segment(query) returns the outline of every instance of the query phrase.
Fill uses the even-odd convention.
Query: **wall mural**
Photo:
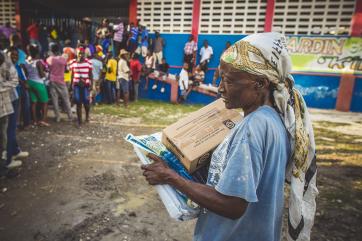
[[[293,71],[321,72],[328,73],[347,73],[362,74],[362,38],[344,37],[324,37],[290,36],[288,39],[288,48],[291,54],[293,65]]]

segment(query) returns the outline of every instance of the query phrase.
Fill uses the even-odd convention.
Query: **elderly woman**
[[[219,88],[227,108],[243,108],[244,118],[218,147],[213,154],[209,171],[207,184],[205,185],[183,179],[170,169],[157,157],[150,155],[155,161],[152,165],[143,166],[144,176],[151,185],[170,184],[204,208],[198,219],[193,240],[202,241],[281,241],[281,228],[283,212],[284,180],[287,179],[291,185],[289,208],[289,221],[288,240],[309,240],[310,232],[313,223],[317,190],[315,186],[316,170],[313,132],[305,104],[300,94],[292,88],[291,63],[285,44],[285,37],[277,33],[252,34],[236,43],[223,53],[220,66],[222,82]]]

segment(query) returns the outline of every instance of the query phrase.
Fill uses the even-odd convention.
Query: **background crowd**
[[[163,53],[166,43],[157,30],[152,39],[146,26],[132,23],[128,24],[117,18],[113,24],[106,18],[96,28],[86,17],[77,28],[70,29],[65,23],[47,25],[36,21],[27,27],[26,34],[22,35],[8,24],[0,28],[0,69],[1,73],[0,86],[0,110],[1,144],[0,148],[6,168],[13,168],[21,165],[21,161],[16,159],[25,158],[29,153],[21,151],[16,142],[16,131],[17,127],[25,129],[32,125],[48,127],[48,103],[53,106],[55,121],[60,123],[62,110],[66,113],[69,121],[74,121],[79,128],[83,123],[82,113],[85,113],[85,122],[89,122],[91,106],[100,103],[120,105],[122,101],[126,109],[130,101],[137,101],[140,81],[144,81],[144,90],[148,89],[150,74],[154,80],[151,90],[156,91],[160,85],[160,92],[165,93],[165,82],[170,81],[178,81],[179,89],[179,103],[185,101],[193,86],[198,86],[204,81],[209,62],[213,55],[213,50],[206,40],[199,52],[196,41],[190,36],[184,47],[184,64],[178,76],[169,74],[170,67]],[[200,56],[200,63],[195,65],[198,51]],[[213,82],[219,77],[216,70]]]

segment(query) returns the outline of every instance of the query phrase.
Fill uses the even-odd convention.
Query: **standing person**
[[[217,86],[216,81],[217,83],[217,80],[221,77],[220,74],[220,66],[218,66],[215,71],[213,76],[212,85],[213,86]],[[225,48],[222,53],[223,53],[228,49],[231,47],[231,42],[229,41],[227,41],[225,47]]]
[[[34,44],[38,46],[41,51],[41,47],[42,47],[39,41],[39,22],[37,21],[29,26],[28,26],[27,30],[31,45],[32,44]]]
[[[145,83],[144,90],[146,90],[148,89],[149,81],[149,74],[153,72],[155,63],[155,58],[151,51],[149,50],[145,59],[144,65],[143,68],[143,74],[145,78]]]
[[[30,90],[30,95],[32,104],[31,105],[33,121],[33,124],[43,126],[50,126],[46,121],[47,117],[48,105],[48,99],[49,101],[47,90],[45,84],[45,67],[40,58],[40,54],[38,46],[34,45],[28,45],[28,51],[31,58],[25,65],[25,70],[27,77]],[[38,122],[36,108],[39,103],[41,107],[41,118]]]
[[[133,83],[134,89],[134,100],[137,101],[138,99],[138,93],[140,78],[142,69],[142,65],[139,60],[139,56],[138,54],[134,54],[133,57],[130,62],[130,76]]]
[[[20,38],[17,34],[10,36],[11,47],[9,48],[9,52],[13,52],[13,51],[17,50],[17,61],[15,65],[15,67],[18,73],[20,83],[19,94],[19,99],[20,110],[19,123],[22,128],[27,128],[31,123],[31,112],[30,103],[29,88],[25,74],[23,70],[24,66],[26,63],[26,56],[25,52],[21,49],[22,44]],[[13,57],[16,54],[12,54]]]
[[[225,45],[225,47],[222,53],[223,53],[228,49],[231,47],[231,42],[229,41],[227,41]]]
[[[14,94],[14,90],[18,83],[18,79],[15,67],[13,65],[9,57],[4,53],[0,50],[0,155],[1,153],[0,159],[6,159],[5,166],[8,168],[13,168],[21,166],[23,162],[14,160],[11,157],[9,161],[7,160],[8,134],[8,124],[9,116],[14,113],[14,109],[12,103],[12,99]],[[14,118],[11,119],[14,120]]]
[[[313,129],[306,105],[300,92],[293,87],[294,83],[293,78],[290,74],[292,64],[287,49],[285,36],[278,33],[263,33],[250,35],[237,42],[221,56],[220,67],[223,78],[219,88],[227,109],[243,108],[244,119],[238,123],[213,153],[206,185],[186,180],[167,167],[160,159],[151,154],[150,157],[157,160],[154,164],[143,166],[144,175],[150,184],[155,185],[167,183],[186,195],[203,208],[196,224],[193,241],[260,241],[280,241],[281,237],[284,202],[284,183],[286,179],[290,185],[288,219],[289,230],[287,240],[310,240],[310,235],[316,209],[315,199],[318,192],[316,185],[316,161]]]
[[[113,56],[112,52],[108,50],[106,64],[105,84],[105,97],[107,104],[111,104],[115,103],[116,99],[116,90],[117,70],[117,61]]]
[[[166,82],[165,82],[167,78],[169,70],[169,64],[167,63],[165,58],[162,58],[162,60],[161,64],[159,64],[158,68],[159,72],[159,76],[158,77],[163,80],[162,82],[162,86],[160,90],[161,93],[164,93],[165,91],[165,86]],[[155,79],[155,82],[152,88],[154,90],[156,90],[157,89],[158,81],[159,80]]]
[[[208,45],[208,41],[206,40],[204,40],[203,46],[200,51],[200,66],[203,71],[204,71],[205,75],[208,69],[208,64],[213,55],[213,51],[212,47]]]
[[[129,78],[130,70],[127,61],[127,57],[128,53],[126,50],[122,49],[120,52],[120,59],[118,63],[118,80],[120,84],[120,86],[123,92],[124,99],[123,103],[125,108],[128,108],[129,94]]]
[[[166,44],[164,39],[161,37],[159,32],[157,30],[155,33],[154,47],[153,50],[155,58],[155,64],[160,64],[162,60],[163,56],[163,49],[165,45]]]
[[[18,59],[17,64],[25,64],[26,62],[26,54],[22,49],[22,42],[19,36],[20,35],[14,34],[10,36],[10,48],[13,47],[17,49],[18,53]]]
[[[60,50],[58,44],[53,44],[51,50],[51,52],[55,55],[48,57],[46,61],[49,67],[49,71],[50,73],[49,78],[50,82],[49,85],[49,89],[54,109],[56,122],[60,122],[61,118],[60,119],[59,102],[58,104],[59,97],[61,98],[68,116],[68,120],[72,121],[73,119],[68,89],[64,80],[64,73],[67,66],[67,59],[60,55]]]
[[[93,71],[92,69],[93,81],[93,87],[92,96],[93,100],[92,103],[96,104],[96,96],[100,94],[100,87],[102,79],[102,75],[103,65],[102,61],[100,61],[98,55],[95,53],[90,60],[91,64],[92,62]]]
[[[48,54],[48,47],[50,43],[49,40],[49,28],[45,24],[41,24],[40,23],[38,32],[39,40],[39,45],[34,41],[33,43],[37,44],[39,47],[40,55],[42,58],[47,52]]]
[[[64,80],[66,84],[68,89],[70,89],[71,81],[71,72],[69,68],[69,65],[72,60],[75,59],[76,56],[75,49],[71,47],[72,42],[71,41],[70,39],[66,39],[64,43],[63,53],[63,57],[65,57],[67,61],[67,68],[65,69],[64,76]]]
[[[138,38],[138,33],[139,31],[137,26],[135,26],[133,22],[130,25],[130,33],[131,33],[129,41],[130,47],[129,49],[132,56],[133,52],[134,53],[137,48],[138,44],[137,42]]]
[[[113,26],[114,34],[113,38],[114,44],[114,52],[117,56],[120,51],[122,45],[124,30],[124,24],[121,19],[122,18],[118,18],[118,24],[117,24]]]
[[[180,94],[178,99],[178,103],[181,103],[185,101],[187,97],[188,86],[189,82],[189,78],[188,67],[189,69],[188,63],[184,63],[183,66],[183,67],[179,75],[179,80],[178,80],[180,92]]]
[[[78,50],[77,59],[72,60],[69,67],[72,73],[71,82],[71,88],[73,88],[73,100],[76,104],[77,108],[77,126],[80,127],[82,123],[82,104],[85,110],[86,116],[86,122],[89,122],[90,114],[90,89],[92,86],[93,77],[92,76],[92,65],[90,61],[85,58],[85,49],[81,47]]]
[[[17,72],[18,76],[18,85],[13,89],[12,98],[12,104],[14,112],[8,116],[7,140],[7,149],[6,162],[6,166],[13,166],[15,163],[20,162],[15,159],[20,159],[28,157],[29,153],[21,150],[18,144],[16,136],[17,123],[19,108],[20,101],[19,96],[21,94],[20,90],[21,86],[20,85],[24,80],[25,76],[21,68],[17,63],[19,58],[18,54],[18,50],[13,47],[9,49],[8,54]]]
[[[190,35],[188,40],[189,41],[185,43],[184,50],[184,62],[188,63],[189,67],[189,73],[193,72],[192,71],[193,65],[194,65],[194,61],[196,57],[197,48],[197,44],[194,40],[194,39],[193,35]]]

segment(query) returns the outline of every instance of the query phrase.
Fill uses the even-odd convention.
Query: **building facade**
[[[362,112],[362,0],[197,0],[193,1],[185,0],[130,0],[124,1],[106,0],[98,6],[96,1],[88,1],[88,7],[92,7],[85,11],[76,11],[72,13],[72,17],[83,17],[84,14],[107,17],[117,15],[135,23],[138,21],[152,32],[159,31],[166,41],[164,55],[171,66],[171,72],[178,73],[182,65],[183,57],[182,49],[189,35],[193,34],[198,43],[199,50],[206,39],[214,50],[214,55],[209,65],[209,70],[206,76],[206,82],[211,82],[213,74],[219,63],[219,59],[227,41],[234,42],[252,33],[274,31],[286,34],[293,64],[293,74],[295,78],[297,88],[301,91],[310,107]],[[26,26],[29,19],[40,12],[28,3],[32,1],[12,0],[0,0],[0,26],[9,21],[19,28]],[[61,1],[52,1],[36,0],[44,5],[48,4],[48,9],[67,9],[73,2],[69,0]],[[192,93],[189,98],[191,103],[206,103],[212,101],[212,97],[197,93]],[[163,96],[151,92],[140,94],[145,97],[164,100],[169,100],[168,89]],[[85,6],[80,2],[75,8]]]

